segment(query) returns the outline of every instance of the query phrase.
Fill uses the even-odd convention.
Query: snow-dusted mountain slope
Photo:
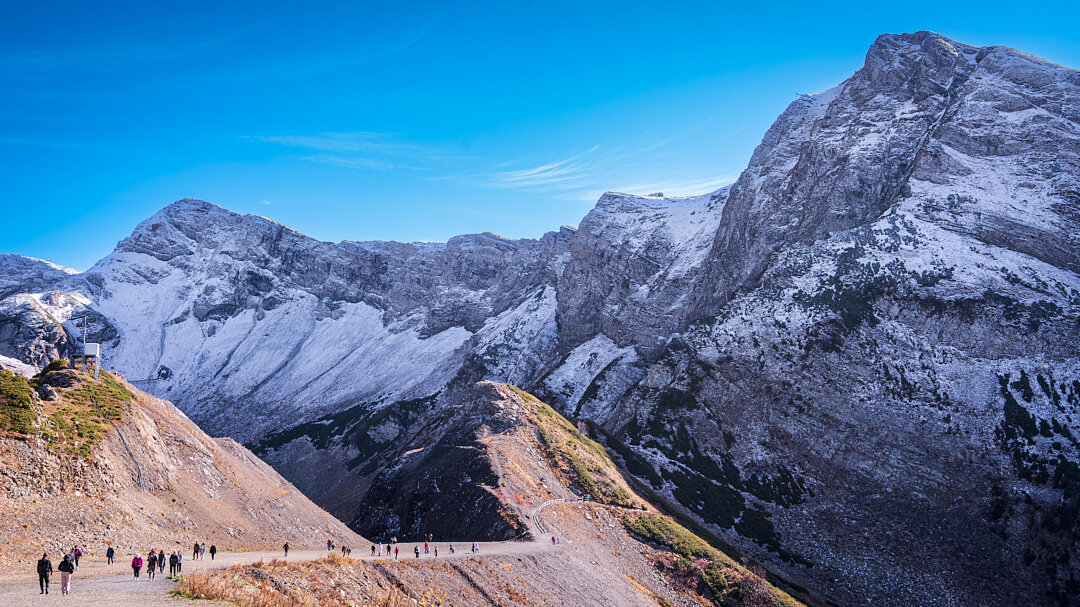
[[[471,343],[497,348],[506,341],[529,346],[553,323],[550,292],[566,256],[571,230],[551,233],[539,240],[512,241],[488,234],[457,237],[444,244],[372,242],[322,243],[261,217],[238,215],[204,202],[188,200],[177,202],[143,223],[109,255],[83,276],[81,290],[94,300],[93,308],[109,319],[122,319],[120,335],[105,351],[110,364],[125,370],[135,384],[185,403],[191,416],[212,431],[250,440],[280,427],[283,419],[297,422],[364,402],[389,402],[430,395],[446,384],[462,364],[458,350]],[[527,382],[529,365],[522,370],[509,350],[498,358],[502,374]]]
[[[144,390],[172,399],[210,432],[240,437],[305,492],[344,521],[353,521],[373,479],[449,433],[446,423],[480,379],[510,382],[529,389],[593,429],[647,487],[739,549],[828,601],[843,605],[966,605],[1071,604],[1080,590],[1080,267],[1080,74],[1004,47],[970,47],[929,32],[879,37],[859,72],[830,91],[796,99],[771,128],[732,187],[692,199],[605,194],[577,229],[564,228],[535,240],[508,240],[489,234],[456,237],[445,244],[316,241],[264,218],[238,215],[201,201],[178,201],[143,223],[90,271],[75,275],[22,258],[0,258],[0,363],[29,371],[70,350],[77,316],[87,315],[91,339],[105,343],[106,365],[121,370]]]

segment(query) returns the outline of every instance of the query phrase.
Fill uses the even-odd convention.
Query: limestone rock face
[[[423,518],[399,492],[399,479],[419,479],[440,490],[425,497],[434,504],[456,489],[479,505],[486,499],[471,477],[427,469],[475,438],[469,387],[486,379],[519,385],[586,424],[657,494],[769,568],[837,605],[969,605],[1068,604],[1080,595],[1080,471],[1080,73],[1004,47],[971,47],[929,32],[880,36],[859,72],[831,90],[795,100],[768,131],[742,174],[731,187],[689,199],[606,193],[580,224],[532,240],[507,240],[491,234],[460,236],[445,243],[319,242],[264,218],[238,215],[202,201],[179,200],[143,223],[90,271],[76,275],[33,260],[0,259],[0,363],[32,371],[70,349],[84,315],[110,366],[153,394],[169,397],[210,432],[238,437],[338,518],[375,529],[409,528]],[[358,510],[385,497],[395,505],[387,511]]]
[[[933,205],[941,219],[989,243],[1023,246],[1042,235],[1051,237],[1037,256],[1076,271],[1078,243],[1073,229],[1068,236],[1044,226],[1075,227],[1078,166],[1076,120],[1079,108],[1073,94],[1080,81],[1079,74],[1004,47],[977,48],[957,43],[928,31],[907,35],[883,35],[872,45],[863,68],[835,89],[794,101],[772,127],[731,190],[709,262],[710,275],[701,298],[703,313],[714,313],[740,286],[757,284],[770,254],[787,243],[805,243],[873,221],[900,198],[918,194],[916,185],[923,182],[944,197]]]
[[[559,280],[557,316],[561,351],[568,352],[601,333],[621,346],[634,345],[646,354],[658,351],[671,333],[684,327],[693,310],[694,285],[702,279],[704,266],[721,219],[728,190],[724,188],[714,193],[688,198],[671,198],[636,196],[609,192],[602,196],[595,207],[582,221],[570,250],[570,258]]]

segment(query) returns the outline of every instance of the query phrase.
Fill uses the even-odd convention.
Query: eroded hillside
[[[56,361],[30,381],[0,369],[0,508],[5,514],[0,520],[0,571],[26,567],[44,551],[55,552],[78,544],[99,555],[110,543],[122,553],[187,546],[197,540],[215,544],[223,550],[271,548],[287,540],[297,546],[318,545],[328,537],[361,542],[359,537],[315,505],[267,465],[231,439],[211,439],[169,402],[144,394],[120,378],[104,371],[97,380],[91,373],[68,368],[65,361]]]

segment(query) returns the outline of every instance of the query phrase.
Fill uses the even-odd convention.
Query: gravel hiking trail
[[[33,563],[27,564],[27,573],[0,580],[0,605],[7,607],[66,605],[120,607],[171,604],[193,604],[191,600],[172,596],[169,592],[177,587],[177,583],[162,574],[151,580],[143,573],[139,580],[133,579],[129,555],[117,556],[115,565],[107,566],[104,558],[82,559],[80,569],[71,577],[70,596],[61,595],[59,573],[53,574],[48,595],[41,595]],[[455,554],[449,554],[449,542],[431,543],[439,548],[439,557],[423,553],[423,542],[398,543],[400,561],[415,561],[413,546],[421,547],[420,561],[426,561],[534,554],[559,548],[540,535],[540,539],[531,541],[479,542],[479,554],[471,553],[472,542],[455,542]],[[183,574],[198,571],[283,558],[283,551],[242,552],[218,553],[215,560],[191,560],[188,554],[183,561]],[[341,553],[338,547],[334,552],[323,549],[305,550],[290,550],[288,561],[310,561]],[[353,547],[353,560],[386,560],[394,558],[386,555],[371,557],[369,544]],[[55,569],[63,555],[49,555]],[[547,503],[534,512],[533,520],[541,526],[538,516]]]

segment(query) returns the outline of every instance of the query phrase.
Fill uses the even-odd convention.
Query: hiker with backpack
[[[69,594],[70,580],[71,574],[74,572],[75,568],[69,557],[65,555],[63,561],[58,565],[57,569],[60,573],[61,577],[61,587],[62,595],[66,595]]]

